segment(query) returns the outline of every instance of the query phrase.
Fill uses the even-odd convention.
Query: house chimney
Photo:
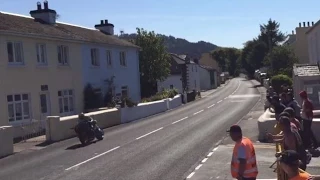
[[[301,21],[299,24],[299,27],[301,27]]]
[[[310,27],[310,22],[307,22],[308,27]]]
[[[292,35],[294,35],[294,30],[292,30]]]
[[[41,3],[39,2],[37,2],[37,10],[41,10]]]
[[[311,24],[312,24],[313,27],[314,23],[313,20]]]
[[[114,25],[110,23],[108,23],[108,20],[102,20],[101,19],[100,24],[95,25],[95,28],[108,35],[114,35]]]
[[[46,0],[44,2],[44,9],[46,10],[50,9],[48,7],[48,1]]]
[[[34,10],[30,11],[30,14],[34,19],[44,23],[51,24],[55,24],[56,22],[56,18],[57,14],[55,10],[49,9],[48,5],[48,1],[44,1],[44,9],[41,9],[41,4],[39,1],[37,4],[37,10]]]
[[[306,27],[306,25],[304,21],[303,23],[303,27]]]

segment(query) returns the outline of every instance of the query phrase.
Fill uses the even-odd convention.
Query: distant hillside
[[[184,39],[178,38],[176,38],[172,36],[160,35],[161,36],[164,38],[165,44],[168,50],[168,52],[178,54],[187,54],[192,57],[196,58],[200,58],[202,53],[210,52],[211,51],[217,48],[218,46],[215,45],[208,42],[200,41],[196,43],[190,42]],[[137,34],[123,34],[119,36],[119,37],[126,40],[135,39],[136,35]]]

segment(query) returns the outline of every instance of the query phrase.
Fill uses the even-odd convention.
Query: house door
[[[40,105],[41,121],[43,122],[42,124],[45,128],[45,123],[48,115],[49,116],[51,114],[50,109],[49,97],[49,93],[47,92],[41,92],[40,95]]]

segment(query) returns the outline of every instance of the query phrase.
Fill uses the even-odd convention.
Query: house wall
[[[199,70],[200,68],[198,64],[191,63],[193,64],[187,64],[188,71],[189,75],[188,73],[189,80],[188,80],[189,82],[188,87],[189,91],[195,90],[200,91],[200,79]]]
[[[18,36],[0,35],[0,57],[1,55],[0,67],[0,126],[9,124],[18,125],[18,124],[30,122],[31,119],[41,120],[45,120],[46,116],[40,113],[40,101],[41,85],[47,85],[49,90],[44,93],[48,93],[48,109],[50,113],[45,115],[60,115],[61,116],[81,112],[83,107],[82,98],[81,69],[81,46],[80,44],[32,38],[20,37]],[[8,112],[7,95],[14,95],[17,94],[29,94],[29,99],[30,119],[13,122],[8,122]],[[22,43],[23,50],[22,55],[24,61],[24,65],[8,65],[7,41],[13,41]],[[73,104],[74,108],[73,112],[60,114],[59,109],[58,91],[69,89],[73,90]],[[57,45],[64,45],[68,46],[68,54],[69,66],[62,66],[58,65]],[[41,43],[45,44],[46,52],[47,65],[43,66],[39,66],[37,62],[36,43]]]
[[[307,91],[308,95],[308,96],[313,103],[315,109],[319,110],[320,108],[320,76],[297,76],[293,78],[294,82],[294,94],[299,104],[302,104],[302,100],[300,99],[299,92],[303,90]]]
[[[170,87],[171,85],[178,90],[179,93],[182,93],[183,88],[181,78],[183,77],[180,75],[170,75],[168,78],[163,81],[162,82],[158,81],[158,92],[159,92],[163,89],[170,89]]]
[[[211,89],[210,74],[210,72],[209,71],[205,69],[200,67],[199,69],[200,81],[200,89],[202,90],[206,90]]]
[[[212,58],[213,57],[209,54],[211,53],[203,53],[201,56],[200,61],[199,59],[199,64],[202,65],[209,66],[213,68],[214,69],[216,69],[216,73],[217,71],[215,78],[217,81],[217,85],[216,87],[220,85],[221,81],[220,83],[220,78],[217,78],[220,76],[221,72],[221,70],[216,60]]]
[[[320,26],[318,25],[319,26],[315,26],[313,30],[312,30],[307,34],[308,46],[309,63],[312,64],[314,64],[320,61]]]
[[[82,76],[83,80],[82,86],[85,87],[88,83],[92,84],[94,88],[101,88],[102,92],[105,93],[107,88],[107,84],[104,80],[109,79],[113,76],[115,77],[114,80],[115,92],[116,94],[121,93],[121,86],[128,86],[129,97],[136,102],[140,102],[141,98],[140,87],[139,59],[139,54],[138,49],[134,48],[119,47],[111,46],[98,46],[87,44],[82,47],[82,52],[83,60],[82,58],[83,67],[82,65],[83,72]],[[91,62],[91,48],[97,48],[99,53],[100,66],[93,66]],[[127,66],[125,67],[120,65],[120,52],[126,52],[126,60]],[[111,56],[112,66],[107,66],[107,56],[106,51],[111,50]]]

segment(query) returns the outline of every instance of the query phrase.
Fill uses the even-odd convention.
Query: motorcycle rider
[[[86,121],[91,122],[92,120],[93,119],[89,116],[87,116],[83,113],[80,113],[78,116],[78,123],[82,123],[80,122]]]

